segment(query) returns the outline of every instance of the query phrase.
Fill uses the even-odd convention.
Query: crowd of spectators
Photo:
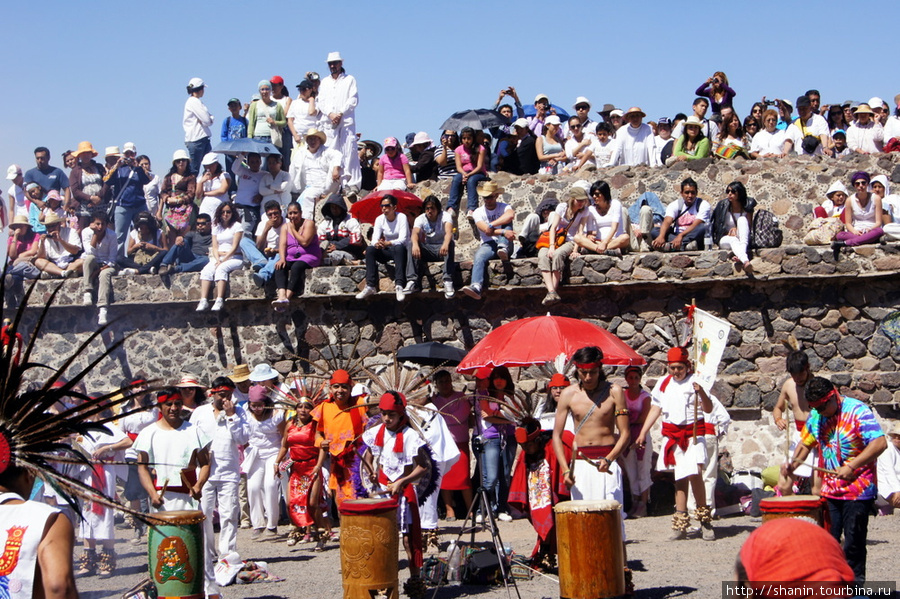
[[[200,77],[189,80],[183,118],[185,148],[174,151],[170,166],[161,177],[132,142],[105,148],[102,164],[89,140],[63,154],[64,169],[51,165],[47,147],[34,149],[35,168],[8,167],[7,179],[12,183],[1,214],[9,229],[10,284],[20,287],[23,278],[82,277],[84,304],[99,306],[98,321],[105,324],[112,295],[111,276],[200,272],[201,298],[196,310],[223,310],[230,272],[250,267],[257,285],[277,284],[273,309],[284,312],[293,296],[302,294],[306,271],[319,265],[366,264],[366,286],[356,297],[362,299],[378,292],[378,263],[394,263],[397,300],[416,290],[427,261],[444,261],[443,292],[453,298],[460,213],[464,213],[478,241],[471,280],[462,290],[477,300],[485,293],[488,260],[537,257],[548,293],[544,304],[559,301],[559,279],[567,261],[579,253],[604,253],[616,257],[627,251],[701,250],[714,244],[731,251],[737,267],[752,276],[750,254],[755,202],[741,184],[729,184],[720,210],[713,210],[691,178],[682,183],[682,194],[666,207],[645,193],[627,212],[602,179],[576,182],[563,204],[550,197],[514,232],[515,210],[498,199],[503,191],[491,178],[493,172],[553,175],[623,165],[663,166],[709,157],[722,160],[782,158],[792,154],[830,157],[900,150],[900,94],[894,98],[895,110],[877,96],[863,103],[822,104],[819,92],[811,89],[794,101],[761,99],[743,120],[734,110],[735,92],[724,73],[717,72],[698,87],[691,111],[648,121],[640,106],[622,110],[608,103],[596,111],[586,97],[577,97],[571,117],[540,93],[526,111],[514,87],[502,89],[493,108],[502,116],[502,124],[443,131],[437,144],[424,131],[377,142],[357,136],[355,114],[358,98],[356,80],[346,73],[339,52],[327,55],[328,76],[307,72],[292,100],[280,75],[260,82],[250,103],[231,97],[220,135],[223,143],[249,139],[276,148],[268,152],[212,151],[213,114],[203,102],[206,85]],[[891,235],[900,204],[884,176],[859,171],[850,182],[857,193],[849,195],[843,182],[835,181],[811,226],[810,243],[831,243],[837,254],[841,247],[876,242],[885,234]],[[383,192],[382,212],[370,230],[348,212],[353,203],[372,189]],[[423,213],[398,207],[396,192],[417,191],[425,200]],[[421,183],[450,179],[449,194],[443,204],[432,186]]]

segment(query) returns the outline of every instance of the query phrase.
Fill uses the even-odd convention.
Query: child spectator
[[[377,190],[399,190],[404,191],[414,186],[409,161],[405,154],[401,152],[398,140],[394,136],[384,139],[384,153],[376,163]]]
[[[50,190],[47,194],[44,207],[41,211],[39,218],[39,220],[43,223],[48,215],[52,213],[61,219],[65,220],[67,215],[65,210],[62,206],[62,199],[57,190]]]
[[[339,194],[334,194],[322,205],[321,212],[323,217],[318,226],[317,232],[323,251],[323,264],[335,266],[346,264],[359,264],[364,256],[365,248],[365,242],[362,238],[360,224],[358,220],[349,215],[345,202]]]

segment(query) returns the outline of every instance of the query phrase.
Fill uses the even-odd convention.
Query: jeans
[[[366,280],[367,286],[378,289],[378,263],[386,263],[393,261],[395,268],[395,285],[405,286],[406,282],[407,254],[407,247],[402,244],[393,244],[384,249],[377,248],[373,245],[367,247],[365,256],[366,264]]]
[[[480,173],[469,175],[466,185],[468,197],[467,202],[467,210],[475,210],[478,206],[477,184],[482,181],[487,180],[487,176]],[[463,183],[461,174],[457,173],[452,179],[448,204],[448,208],[452,208],[459,213],[460,203]]]
[[[705,241],[704,241],[708,225],[704,223],[696,227],[689,233],[683,236],[682,241],[683,245],[685,245],[692,241],[696,241],[700,250],[705,249]],[[678,234],[670,228],[666,236],[666,241],[671,242]],[[654,239],[659,236],[660,226],[654,226],[651,232],[651,238]]]
[[[127,237],[134,218],[140,212],[147,211],[147,206],[145,201],[137,205],[128,207],[116,205],[114,212],[114,226],[118,245],[117,254],[120,257],[124,256],[127,246]]]
[[[201,256],[195,255],[192,250],[190,242],[185,242],[182,246],[174,245],[170,248],[161,261],[161,265],[172,265],[178,263],[175,267],[174,272],[200,272],[209,261],[209,257],[205,255]]]
[[[492,513],[496,515],[500,506],[500,497],[501,485],[500,478],[502,474],[501,469],[503,464],[502,451],[502,441],[500,437],[491,439],[485,439],[483,443],[484,447],[481,464],[482,476],[482,486],[486,492]]]
[[[257,274],[263,281],[267,281],[271,279],[275,271],[275,266],[280,257],[278,254],[267,258],[258,248],[254,242],[245,236],[241,239],[240,247],[244,258],[250,262],[251,266],[258,265],[262,267]]]
[[[856,582],[864,582],[866,578],[867,536],[868,519],[873,507],[875,499],[861,500],[840,500],[827,498],[827,506],[831,520],[830,534],[839,542],[843,533],[842,549],[848,564],[854,572]]]
[[[260,221],[260,208],[256,206],[237,205],[236,203],[235,207],[241,215],[243,234],[242,240],[254,240],[257,226]],[[244,247],[242,242],[242,248]]]
[[[449,244],[448,252],[445,257],[440,256],[440,245],[431,245],[424,243],[419,243],[420,257],[418,260],[414,260],[416,276],[419,280],[427,270],[427,262],[443,262],[444,266],[443,281],[453,281],[456,266],[455,257],[455,243],[451,240]]]
[[[482,243],[476,251],[473,261],[471,280],[471,284],[480,290],[484,288],[483,284],[487,271],[487,265],[488,261],[498,257],[497,253],[498,247],[505,247],[510,254],[512,254],[513,248],[513,242],[501,235],[498,239]],[[511,229],[511,225],[503,228],[506,229]]]
[[[205,155],[211,151],[211,144],[209,136],[192,142],[184,142],[190,159],[190,164],[191,172],[196,175],[200,173],[202,160]]]

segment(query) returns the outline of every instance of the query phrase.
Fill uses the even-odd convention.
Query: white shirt
[[[210,195],[204,195],[199,208],[199,213],[208,215],[211,220],[214,219],[215,213],[218,208],[228,196],[225,194],[216,196]],[[217,189],[223,185],[227,185],[228,179],[224,172],[215,178],[208,180],[203,183],[203,191],[208,192]]]
[[[264,207],[266,202],[273,199],[278,201],[281,205],[283,213],[286,213],[287,206],[291,201],[292,184],[288,172],[282,170],[274,177],[267,170],[263,175],[259,183],[258,192],[263,196],[260,205]]]
[[[674,220],[670,231],[677,233],[691,225],[694,220],[698,219],[705,223],[709,223],[711,209],[709,203],[698,197],[691,206],[685,212],[685,203],[682,197],[666,206],[665,217],[670,217]]]
[[[185,134],[185,142],[191,142],[210,137],[211,133],[210,126],[213,124],[214,118],[200,99],[194,96],[190,96],[185,103],[183,114],[183,126]]]
[[[760,156],[782,155],[784,144],[787,139],[786,131],[782,130],[775,130],[773,134],[763,129],[758,132],[752,139],[751,143],[750,152],[758,152]]]
[[[358,104],[358,95],[356,79],[352,76],[341,73],[336,79],[331,75],[320,80],[319,94],[317,105],[326,119],[326,127],[330,129],[333,127],[327,117],[330,113],[342,113],[343,116],[339,126],[351,128],[355,126],[355,109]]]
[[[13,183],[8,190],[8,196],[10,200],[15,202],[15,216],[22,215],[28,217],[28,208],[26,204],[26,196],[23,188]]]
[[[129,434],[137,435],[145,428],[155,423],[159,420],[159,411],[156,406],[151,409],[134,413],[127,416],[120,421],[120,426],[124,433]],[[132,445],[125,453],[125,459],[137,459],[137,452]]]
[[[159,488],[167,484],[172,487],[181,486],[181,469],[187,467],[193,452],[205,446],[209,441],[201,429],[186,421],[177,429],[173,430],[161,428],[157,422],[143,429],[138,435],[133,445],[133,450],[143,452],[148,455],[148,462],[155,468],[157,476],[156,483]]]
[[[617,130],[616,139],[617,141],[614,162],[632,166],[641,164],[659,167],[658,156],[654,156],[653,150],[654,146],[654,138],[652,130],[649,125],[643,123],[637,128],[625,124]]]
[[[885,143],[894,138],[900,137],[900,117],[894,116],[890,116],[884,126],[883,135],[883,139]]]
[[[260,421],[255,416],[248,414],[247,419],[249,434],[248,446],[255,450],[257,459],[265,460],[277,456],[282,443],[282,435],[279,431],[279,425],[284,422],[284,410],[275,408],[272,414],[268,419]]]
[[[75,259],[74,255],[68,252],[62,245],[62,240],[77,247],[81,247],[81,240],[77,231],[68,227],[62,226],[59,231],[59,236],[61,241],[56,241],[46,236],[43,241],[44,245],[44,249],[47,259],[63,269]]]
[[[446,211],[440,211],[436,223],[429,221],[425,213],[419,215],[414,222],[413,229],[418,228],[424,237],[424,241],[419,241],[429,245],[442,245],[445,240],[445,224],[452,221]]]
[[[310,152],[308,148],[300,153],[300,164],[294,175],[293,184],[296,191],[303,192],[307,187],[317,190],[325,190],[334,184],[332,177],[333,169],[342,165],[342,154],[338,151],[321,146],[316,153]]]
[[[218,251],[221,253],[226,253],[230,251],[234,244],[234,240],[236,235],[243,232],[242,223],[237,221],[227,228],[217,224],[212,226],[212,233],[218,245]],[[242,256],[239,248],[232,256],[239,258]]]
[[[362,436],[364,442],[369,448],[372,453],[374,463],[380,466],[381,470],[390,481],[394,481],[402,476],[407,466],[413,464],[420,448],[425,444],[425,440],[415,430],[408,426],[403,429],[403,452],[393,452],[396,434],[384,428],[383,447],[378,447],[375,442],[376,436],[384,425],[380,424],[365,431]]]
[[[410,232],[408,219],[404,213],[397,212],[393,221],[388,221],[384,214],[378,216],[375,221],[373,230],[372,243],[374,243],[381,239],[383,239],[393,245],[401,245],[408,244],[410,240]]]
[[[880,123],[877,124],[870,120],[866,126],[861,126],[855,122],[850,125],[847,132],[847,146],[854,151],[858,150],[867,153],[872,153],[881,152],[883,147],[884,130]]]
[[[676,381],[674,377],[667,375],[658,380],[651,394],[651,406],[658,406],[662,411],[663,421],[676,425],[692,424],[694,420],[694,398],[693,379],[691,375],[687,376],[680,382]],[[660,388],[667,379],[668,383],[664,391]],[[702,406],[698,411],[702,416]]]
[[[199,428],[207,438],[211,439],[210,454],[210,481],[231,482],[238,482],[240,470],[240,457],[238,446],[246,444],[249,438],[249,430],[245,410],[240,406],[235,406],[235,414],[227,417],[223,410],[216,414],[212,403],[207,403],[197,407],[191,417],[191,423]]]
[[[611,165],[616,147],[616,143],[614,138],[609,138],[606,143],[602,143],[597,139],[593,140],[590,149],[593,154],[593,160],[595,165],[600,166],[607,166]]]
[[[482,205],[474,211],[473,217],[477,226],[478,222],[483,222],[489,224],[502,216],[507,211],[513,213],[512,208],[507,204],[498,200],[494,209],[488,210],[486,206]],[[479,228],[478,230],[482,243],[486,243],[500,238],[500,234],[493,236],[488,235]]]
[[[271,227],[266,234],[266,240],[265,247],[271,249],[277,249],[281,230],[284,225],[283,222],[281,226],[275,227]],[[262,235],[268,219],[259,221],[255,231],[255,235],[257,239]]]
[[[91,244],[95,232],[89,227],[81,230],[81,244],[84,249],[84,255],[93,255],[103,265],[109,265],[114,266],[117,258],[117,241],[115,231],[109,228],[106,229],[105,236],[98,246],[94,247]]]
[[[557,235],[568,225],[566,238],[568,242],[573,239],[575,235],[579,233],[579,229],[583,227],[585,231],[591,230],[592,219],[590,213],[591,207],[580,210],[574,217],[571,225],[567,216],[568,208],[568,204],[564,202],[560,202],[553,212],[560,218],[556,228]],[[550,219],[548,217],[548,224]]]
[[[614,237],[621,235],[624,231],[622,212],[622,205],[620,201],[615,199],[610,202],[610,208],[605,215],[600,215],[596,207],[592,205],[588,211],[591,221],[588,226],[588,230],[595,231],[598,239],[606,239],[610,229],[615,225],[616,229]]]
[[[293,100],[287,114],[287,118],[290,122],[292,118],[294,129],[302,138],[308,129],[317,126],[322,116],[322,111],[317,109],[316,115],[309,115],[309,103],[299,98]]]
[[[900,450],[888,438],[887,448],[881,453],[877,459],[877,477],[878,495],[886,499],[893,493],[900,492]]]
[[[821,139],[822,135],[829,136],[829,129],[826,120],[821,115],[813,114],[804,124],[805,130],[807,135],[812,135]],[[804,132],[798,124],[799,118],[798,116],[786,130],[787,137],[794,143],[794,151],[799,154],[804,155],[812,155],[805,152],[802,146],[802,142],[804,137]],[[823,155],[823,150],[821,142],[816,148],[813,155]]]
[[[248,167],[242,159],[237,159],[232,166],[232,170],[237,180],[237,190],[234,197],[234,204],[249,207],[257,207],[259,203],[254,202],[254,197],[259,194],[259,184],[266,172],[262,170],[254,172]]]
[[[143,186],[144,194],[148,209],[151,214],[156,214],[159,204],[159,196],[161,184],[160,178],[155,174],[151,172],[148,176],[151,178],[150,182]]]

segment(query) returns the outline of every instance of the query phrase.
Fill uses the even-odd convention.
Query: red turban
[[[690,361],[689,355],[687,349],[683,347],[674,347],[669,350],[667,354],[667,361],[670,363],[684,362],[682,363],[688,364]]]
[[[380,398],[378,406],[380,410],[394,411],[399,412],[405,412],[406,406],[406,399],[401,393],[395,392],[386,392]]]
[[[571,384],[564,374],[560,373],[555,373],[551,378],[548,384],[548,388],[561,387],[567,387]]]
[[[346,370],[340,369],[334,372],[330,380],[330,384],[351,384],[351,379],[350,374]]]

